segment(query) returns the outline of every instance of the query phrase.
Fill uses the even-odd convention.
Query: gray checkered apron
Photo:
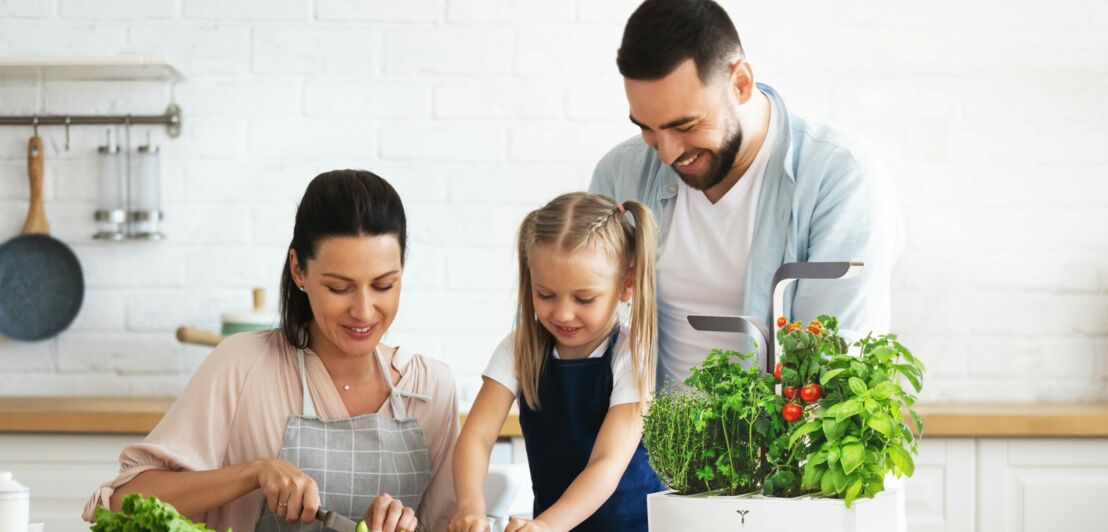
[[[279,457],[292,463],[315,480],[319,488],[323,507],[359,522],[374,499],[381,493],[387,493],[409,507],[417,509],[431,476],[431,462],[423,430],[416,419],[407,417],[403,401],[404,395],[427,401],[430,397],[397,390],[392,383],[391,372],[375,349],[375,357],[386,377],[393,418],[374,413],[341,420],[323,421],[317,418],[308,388],[303,351],[298,353],[303,396],[303,415],[293,415],[289,417]],[[323,531],[322,525],[318,521],[309,525],[292,524],[276,516],[265,506],[255,531]]]

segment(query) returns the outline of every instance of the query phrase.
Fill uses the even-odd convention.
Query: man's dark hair
[[[663,78],[690,57],[694,60],[700,80],[706,83],[716,72],[727,71],[732,61],[743,57],[743,49],[736,28],[723,8],[712,0],[646,0],[636,9],[627,22],[617,56],[617,63],[620,73],[627,78],[639,80],[654,80]]]

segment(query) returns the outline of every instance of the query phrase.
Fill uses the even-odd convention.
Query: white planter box
[[[648,519],[650,532],[681,532],[699,530],[749,532],[795,532],[799,530],[818,530],[822,532],[905,532],[905,508],[903,492],[899,487],[893,487],[870,499],[856,499],[848,510],[843,500],[806,496],[790,499],[765,497],[759,494],[748,494],[737,496],[676,495],[671,492],[657,493],[648,496]]]

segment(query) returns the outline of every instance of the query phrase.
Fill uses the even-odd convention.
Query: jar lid
[[[14,480],[10,471],[0,471],[0,497],[4,497],[6,498],[15,495],[19,495],[26,496],[29,492],[29,488]]]

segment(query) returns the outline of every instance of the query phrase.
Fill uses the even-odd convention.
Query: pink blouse
[[[236,334],[222,341],[201,365],[167,413],[143,442],[125,447],[120,454],[120,475],[99,487],[86,503],[82,518],[91,522],[96,506],[108,506],[114,490],[144,471],[154,469],[184,471],[212,470],[278,455],[289,415],[301,414],[302,396],[296,351],[290,348],[279,331]],[[430,396],[430,402],[404,396],[407,415],[418,420],[425,434],[432,463],[432,478],[416,513],[422,530],[444,530],[456,507],[452,476],[452,455],[459,428],[454,380],[447,364],[397,348],[391,364],[401,375],[396,385],[399,390]],[[239,531],[254,530],[266,500],[259,489],[200,516],[209,528],[222,532],[229,528]],[[305,349],[305,364],[312,398],[319,417],[325,421],[350,417],[323,363],[313,351]],[[387,399],[377,413],[392,415]]]

